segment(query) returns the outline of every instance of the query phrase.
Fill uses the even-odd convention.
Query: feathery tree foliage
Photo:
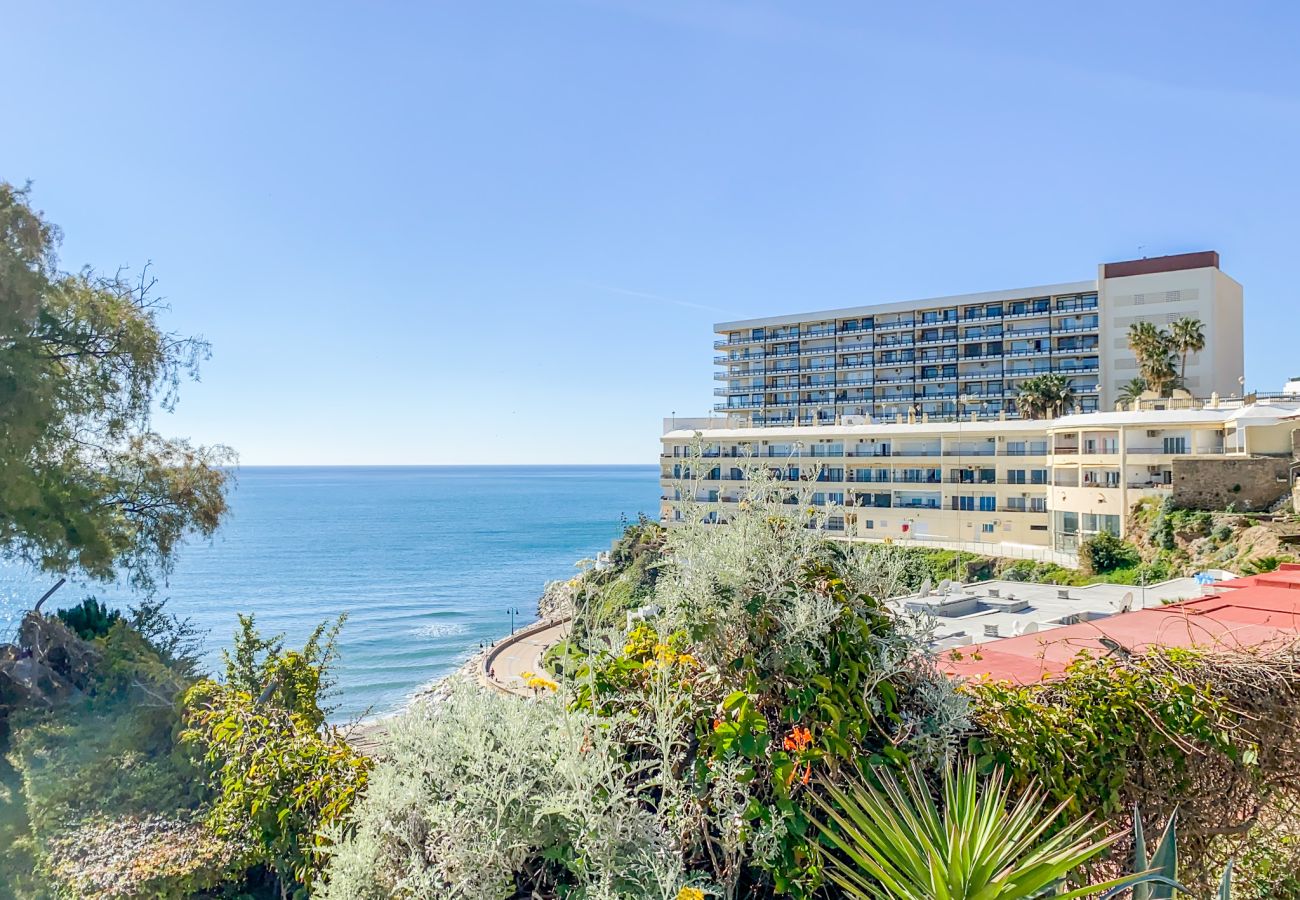
[[[159,435],[151,427],[152,408],[172,409],[181,379],[194,376],[209,347],[201,339],[164,332],[157,318],[166,309],[152,293],[154,283],[146,273],[131,281],[120,272],[108,277],[86,268],[74,274],[58,270],[56,252],[61,232],[30,205],[29,190],[0,182],[0,555],[17,558],[53,572],[78,571],[102,581],[124,574],[138,587],[148,589],[169,569],[176,546],[188,534],[211,535],[225,512],[226,467],[234,456],[225,446],[203,447]]]

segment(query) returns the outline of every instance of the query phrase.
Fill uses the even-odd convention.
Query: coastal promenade
[[[547,649],[568,636],[572,619],[565,617],[561,619],[547,619],[518,630],[513,634],[502,639],[471,661],[474,676],[482,687],[518,697],[532,697],[535,691],[524,684],[523,672],[543,673],[542,658]],[[389,718],[357,722],[345,734],[354,748],[372,757],[380,751]]]
[[[502,692],[522,696],[532,696],[533,690],[524,684],[523,672],[543,673],[542,658],[546,650],[566,637],[570,631],[571,619],[567,617],[559,620],[544,620],[519,630],[497,643],[485,654],[477,675],[484,685]]]

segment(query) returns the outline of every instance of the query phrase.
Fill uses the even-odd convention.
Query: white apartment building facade
[[[1095,280],[718,323],[716,410],[734,426],[814,426],[847,421],[896,422],[909,418],[1015,418],[1015,398],[1024,379],[1048,372],[1059,372],[1071,380],[1080,412],[1112,409],[1120,387],[1139,373],[1126,339],[1130,323],[1145,320],[1163,326],[1187,315],[1203,321],[1207,347],[1187,360],[1186,386],[1194,395],[1231,397],[1241,390],[1243,362],[1242,287],[1219,269],[1218,253],[1211,251],[1099,265]]]
[[[824,512],[824,528],[844,539],[983,549],[997,554],[1069,561],[1081,541],[1102,531],[1125,536],[1132,505],[1143,496],[1163,498],[1173,493],[1175,460],[1291,458],[1293,432],[1300,428],[1300,399],[1273,404],[1212,403],[1196,408],[1074,414],[1051,420],[964,420],[799,426],[671,428],[661,438],[661,519],[669,524],[691,514],[724,523],[745,495],[748,467],[759,464],[780,480],[795,482]]]

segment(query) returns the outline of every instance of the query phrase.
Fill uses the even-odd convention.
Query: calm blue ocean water
[[[164,594],[173,612],[190,618],[209,634],[209,664],[216,666],[220,647],[228,645],[237,612],[254,612],[262,628],[299,642],[315,624],[346,610],[350,615],[342,634],[337,718],[393,711],[417,688],[454,669],[468,654],[510,629],[509,608],[519,608],[523,623],[535,619],[536,601],[546,581],[572,576],[575,561],[607,548],[620,531],[620,517],[657,512],[659,491],[656,466],[606,467],[254,467],[241,469],[231,500],[232,516],[213,541],[185,546]],[[5,635],[53,579],[11,567],[0,569],[0,635]],[[91,591],[107,601],[130,602],[130,594],[110,586],[68,584],[48,604],[68,607]]]

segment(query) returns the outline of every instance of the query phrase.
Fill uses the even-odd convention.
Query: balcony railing
[[[1056,312],[1068,312],[1084,310],[1093,310],[1098,308],[1098,300],[1095,296],[1087,300],[1058,300],[1055,309]]]

